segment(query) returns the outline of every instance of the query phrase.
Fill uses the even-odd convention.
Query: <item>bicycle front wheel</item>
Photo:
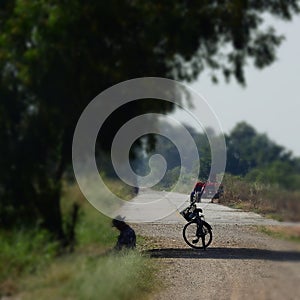
[[[183,237],[186,243],[191,247],[197,249],[203,249],[203,242],[202,238],[204,239],[205,248],[206,248],[211,244],[212,240],[212,233],[210,225],[204,221],[203,222],[203,237],[199,237],[199,235],[197,238],[197,231],[198,225],[196,220],[192,220],[185,225],[183,229]]]

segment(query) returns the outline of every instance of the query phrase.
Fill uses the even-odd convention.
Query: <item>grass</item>
[[[290,191],[282,189],[274,185],[259,184],[254,182],[249,182],[242,178],[231,176],[226,174],[223,181],[224,189],[224,196],[220,199],[220,203],[226,205],[248,211],[252,211],[280,221],[300,222],[300,191]]]
[[[155,267],[153,262],[150,262],[148,258],[135,251],[130,251],[116,254],[91,255],[87,256],[82,254],[74,254],[68,257],[64,257],[50,265],[46,272],[39,274],[41,276],[27,277],[23,284],[25,291],[21,295],[24,300],[37,299],[96,299],[137,299],[144,298],[153,291],[153,287]]]
[[[262,232],[266,234],[275,238],[291,241],[293,241],[299,243],[300,243],[300,227],[298,226],[290,226],[286,227],[278,226],[260,226],[259,229]]]
[[[31,231],[13,229],[9,231],[0,231],[0,240],[1,244],[0,259],[0,296],[14,294],[18,289],[17,284],[14,278],[18,278],[35,273],[44,268],[54,259],[57,253],[58,244],[54,242],[50,242],[49,236],[46,231],[36,229]]]
[[[0,280],[3,280],[9,273],[11,277],[13,277],[23,273],[32,273],[45,265],[57,254],[57,243],[53,242],[49,242],[49,237],[46,231],[40,230],[24,231],[26,230],[12,230],[10,231],[0,231],[1,242],[0,263]]]
[[[91,205],[84,197],[80,191],[78,186],[74,184],[75,185],[67,186],[65,187],[65,191],[62,198],[62,208],[63,214],[67,220],[67,218],[70,211],[73,203],[77,203],[80,207],[79,214],[79,221],[76,227],[77,246],[82,247],[89,244],[96,243],[101,243],[102,246],[112,246],[113,242],[116,237],[116,232],[115,235],[111,225],[111,219],[102,214]]]
[[[46,232],[39,229],[33,230],[0,231],[1,246],[0,259],[0,297],[14,295],[23,299],[137,299],[144,298],[155,289],[157,283],[154,276],[157,267],[156,262],[137,251],[110,252],[116,242],[118,233],[111,225],[111,219],[100,213],[87,202],[76,185],[66,185],[62,200],[62,210],[67,219],[73,203],[77,203],[80,207],[78,223],[76,229],[76,244],[74,252],[57,255],[57,244],[51,242]],[[118,187],[116,182],[110,182],[112,188],[124,193],[125,197],[129,197],[131,193],[125,186]],[[143,239],[139,236],[138,243]]]

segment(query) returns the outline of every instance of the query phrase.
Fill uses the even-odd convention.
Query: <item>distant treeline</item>
[[[295,190],[300,189],[300,158],[293,155],[293,153],[270,139],[266,134],[259,133],[250,125],[245,122],[242,122],[237,124],[229,134],[225,135],[227,151],[226,173],[243,177],[249,181],[267,184],[274,184],[279,187],[291,190]],[[166,174],[161,184],[167,187],[171,187],[177,179],[179,175],[181,163],[180,156],[176,147],[171,141],[161,136],[156,136],[156,147],[144,161],[143,167],[139,166],[140,170],[145,173],[149,171],[147,159],[154,153],[160,153],[166,160],[168,165]],[[200,166],[199,178],[204,180],[208,179],[211,165],[211,149],[206,134],[197,132],[192,128],[188,128],[197,146],[200,159]],[[190,166],[185,166],[187,174],[192,171],[195,166],[191,160]],[[170,126],[167,123],[163,126]],[[184,136],[182,142],[185,143]],[[187,150],[190,145],[186,145]],[[221,138],[217,136],[214,138]]]

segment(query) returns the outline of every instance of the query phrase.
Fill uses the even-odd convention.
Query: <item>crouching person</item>
[[[136,246],[136,236],[134,230],[127,224],[122,220],[114,219],[113,219],[112,223],[114,227],[115,227],[120,231],[120,235],[118,237],[117,243],[114,248],[115,250],[130,249],[134,249]]]

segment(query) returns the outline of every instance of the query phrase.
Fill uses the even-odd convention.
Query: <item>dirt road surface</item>
[[[171,300],[188,299],[293,299],[300,299],[300,244],[276,239],[262,233],[258,230],[259,226],[295,226],[299,228],[299,224],[280,223],[273,220],[266,219],[256,214],[233,209],[203,200],[199,205],[204,211],[207,220],[213,227],[213,241],[210,247],[205,251],[191,249],[184,241],[182,237],[182,228],[186,222],[177,211],[166,218],[149,223],[137,223],[132,225],[137,234],[145,236],[147,252],[160,263],[161,269],[157,275],[163,287],[151,299]],[[183,199],[187,200],[188,196],[176,193],[172,194],[148,190],[144,190],[134,201],[151,201],[157,197],[166,197],[166,205],[176,205],[180,208],[187,206],[188,202],[182,204]],[[125,207],[123,213],[127,213]]]

